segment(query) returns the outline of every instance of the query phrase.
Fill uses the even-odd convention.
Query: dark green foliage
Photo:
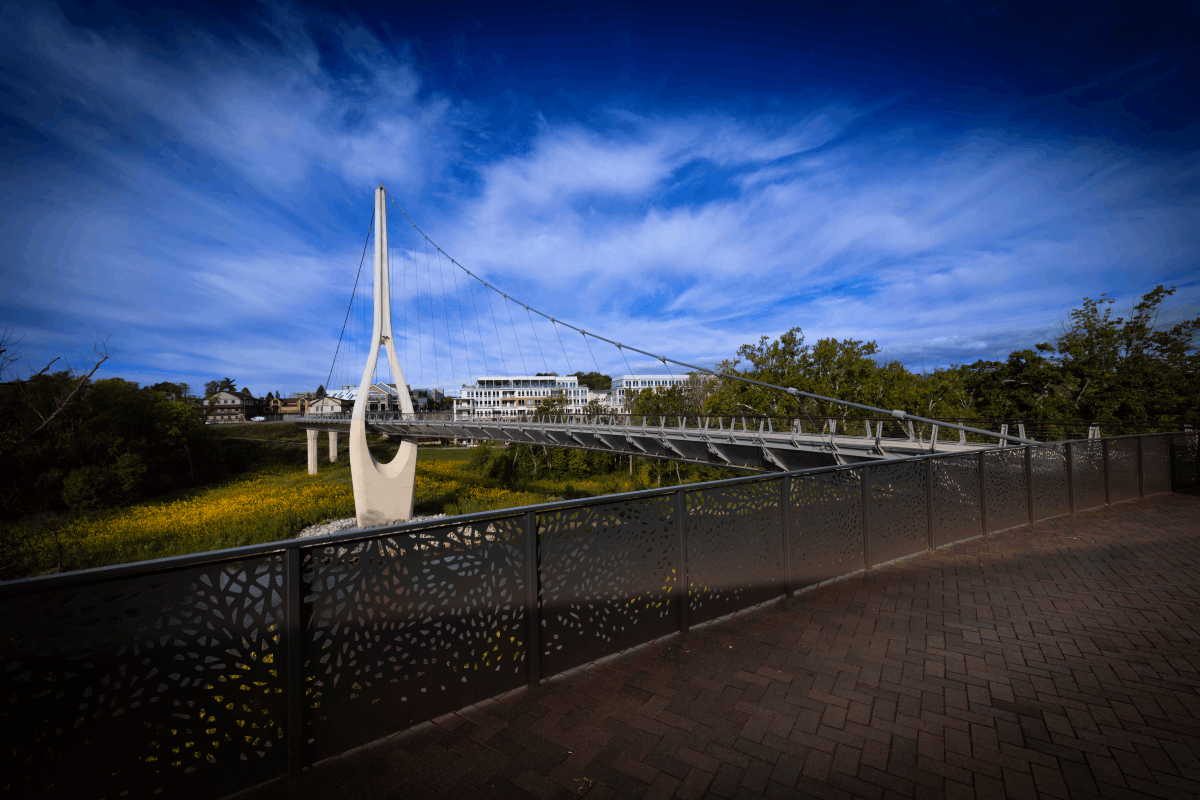
[[[78,380],[66,371],[0,385],[0,516],[11,518],[28,513],[68,509],[83,511],[114,506],[222,477],[230,472],[228,448],[206,429],[194,406],[184,402],[166,400],[162,391],[145,391],[136,384],[115,378],[86,384],[72,403],[39,432],[38,427]]]
[[[1164,301],[1176,291],[1159,286],[1139,300],[1127,318],[1112,317],[1109,298],[1084,299],[1082,307],[1071,312],[1054,341],[1011,353],[1006,361],[983,361],[915,374],[898,362],[876,362],[876,343],[822,338],[814,346],[805,345],[802,331],[796,327],[772,342],[767,337],[739,348],[738,358],[719,364],[717,370],[884,409],[901,409],[920,416],[1025,419],[1140,420],[1194,419],[1200,411],[1200,355],[1197,348],[1200,318],[1164,326],[1157,323]],[[753,414],[848,418],[862,415],[847,407],[786,395],[778,391],[726,380],[718,382],[703,405],[682,403],[671,389],[637,395],[633,413],[662,414],[682,413]]]
[[[594,371],[592,372],[576,372],[571,374],[578,378],[578,382],[581,386],[585,386],[595,391],[606,391],[612,388],[612,377]]]

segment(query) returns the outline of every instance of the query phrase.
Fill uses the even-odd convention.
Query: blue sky
[[[105,336],[115,355],[102,372],[141,382],[234,378],[257,393],[313,389],[329,377],[379,182],[449,254],[537,309],[630,344],[706,365],[731,356],[739,345],[800,326],[807,336],[876,340],[884,354],[916,368],[994,358],[1046,338],[1080,298],[1107,292],[1123,307],[1158,283],[1178,285],[1175,316],[1200,314],[1197,272],[1200,172],[1195,25],[1162,8],[1113,4],[932,4],[916,8],[880,3],[658,8],[607,5],[385,4],[321,8],[281,4],[127,6],[111,2],[61,5],[34,3],[5,5],[0,36],[2,111],[0,312],[32,364],[87,352]],[[453,386],[486,371],[652,371],[653,364],[557,331],[468,289],[392,212],[394,316],[409,384]],[[365,316],[355,308],[331,384],[358,383]]]

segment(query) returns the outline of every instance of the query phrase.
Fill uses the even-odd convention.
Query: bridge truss
[[[456,417],[448,413],[414,414],[369,413],[364,416],[368,431],[406,439],[421,437],[473,440],[608,452],[613,454],[737,468],[754,471],[784,471],[916,456],[939,452],[967,452],[997,446],[966,441],[963,435],[958,442],[938,441],[936,428],[925,441],[910,429],[908,438],[883,438],[881,424],[872,431],[869,423],[859,421],[859,434],[848,428],[839,433],[836,419],[827,422],[824,430],[805,430],[801,419],[792,420],[788,429],[777,429],[771,418],[633,417],[622,415],[562,415],[485,419]],[[350,415],[308,415],[293,420],[309,431],[349,432]]]

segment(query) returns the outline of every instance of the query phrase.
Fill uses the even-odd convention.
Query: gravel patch
[[[347,518],[336,520],[328,520],[308,527],[300,531],[295,538],[308,538],[335,534],[358,529],[357,518]],[[446,514],[437,514],[435,515],[414,515],[410,521],[442,518]]]

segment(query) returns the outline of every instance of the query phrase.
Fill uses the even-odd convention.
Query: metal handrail
[[[426,530],[520,516],[525,514],[593,506],[628,499],[669,495],[681,489],[691,491],[776,480],[785,477],[805,476],[927,460],[960,457],[962,453],[928,453],[880,462],[862,462],[748,476],[559,501],[355,530],[321,536],[287,540],[109,566],[90,568],[62,574],[29,577],[0,582],[0,597],[140,574],[148,574],[201,564],[231,561],[272,553],[282,553],[292,549],[331,546],[382,536],[418,534]],[[1035,442],[1024,445],[1033,449],[1078,443],[1087,444],[1098,440],[1077,439],[1054,442]],[[1185,432],[1178,431],[1108,437],[1104,439],[1127,439]]]

